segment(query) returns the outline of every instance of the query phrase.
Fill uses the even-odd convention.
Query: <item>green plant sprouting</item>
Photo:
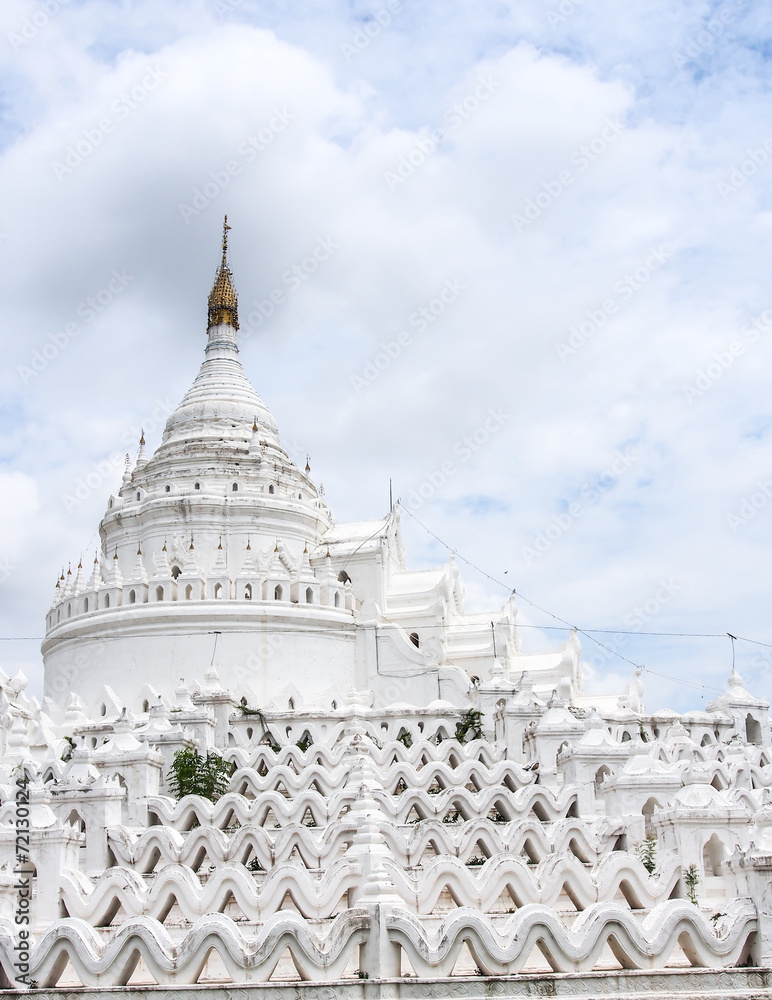
[[[483,717],[483,713],[478,709],[468,708],[462,715],[456,726],[455,738],[461,743],[466,742],[471,732],[471,739],[478,739],[482,738],[482,734],[481,725]]]
[[[644,841],[636,843],[634,847],[634,854],[638,859],[650,875],[654,873],[657,863],[656,857],[657,853],[657,838],[652,834],[648,834]]]
[[[695,864],[691,864],[683,873],[683,878],[687,891],[687,897],[692,904],[698,905],[697,891],[697,887],[700,881],[699,870]]]
[[[227,791],[229,780],[236,766],[210,750],[204,757],[193,748],[182,748],[175,753],[168,774],[169,787],[176,798],[180,799],[187,795],[198,795],[215,802]]]

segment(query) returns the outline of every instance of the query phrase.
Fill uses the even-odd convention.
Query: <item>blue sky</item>
[[[417,518],[488,576],[462,565],[468,602],[475,609],[502,602],[510,585],[520,593],[523,624],[555,624],[524,598],[574,624],[634,633],[609,643],[630,661],[647,665],[647,706],[700,707],[722,688],[732,662],[728,639],[644,637],[639,632],[733,633],[769,643],[769,556],[772,539],[772,407],[768,385],[772,363],[770,17],[764,6],[741,0],[623,5],[605,0],[499,3],[259,3],[218,0],[178,3],[6,0],[0,13],[0,274],[5,328],[0,415],[0,633],[39,637],[57,571],[94,547],[98,522],[141,426],[155,448],[167,414],[195,376],[203,345],[206,297],[217,261],[222,214],[230,214],[232,264],[241,302],[244,363],[294,458],[310,463],[340,521],[384,514],[390,477],[398,497],[420,496]],[[584,639],[590,690],[618,690],[633,667]],[[772,649],[738,642],[737,665],[758,694],[772,695]],[[445,558],[444,547],[405,515],[410,566],[417,569]],[[41,676],[36,642],[2,643],[0,667]],[[562,636],[528,628],[525,648],[544,649]]]

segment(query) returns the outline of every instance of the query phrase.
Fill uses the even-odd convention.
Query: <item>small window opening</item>
[[[410,640],[415,647],[418,648],[420,647],[420,640],[419,636],[416,632],[410,633]]]
[[[751,744],[757,745],[761,745],[761,727],[759,722],[749,713],[746,718],[746,722],[745,726],[746,730],[746,741]]]
[[[168,493],[169,493],[171,488],[170,485],[167,484],[165,487],[165,491]]]
[[[132,604],[136,603],[136,594],[134,590],[129,591],[129,603]]]
[[[238,490],[238,483],[234,482],[232,485],[232,490],[233,492],[237,492]]]
[[[270,484],[268,488],[268,493],[270,494],[274,494],[275,490],[273,484]]]
[[[156,589],[156,601],[164,601],[164,592],[162,586],[158,586]]]
[[[200,490],[200,483],[198,482],[197,481],[194,485],[194,489],[198,491]]]
[[[283,598],[283,589],[281,585],[276,585],[274,593],[274,599],[277,601],[281,601]]]
[[[138,502],[141,498],[141,493],[138,491],[136,495],[136,499]]]
[[[252,600],[252,586],[249,582],[245,585],[244,596],[245,600]]]
[[[313,592],[311,587],[306,589],[305,599],[307,604],[313,604]]]

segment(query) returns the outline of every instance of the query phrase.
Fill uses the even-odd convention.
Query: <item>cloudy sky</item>
[[[769,11],[747,0],[617,3],[607,0],[260,2],[253,0],[4,0],[0,14],[2,101],[0,105],[0,249],[4,342],[0,413],[0,666],[12,674],[21,666],[40,687],[39,638],[57,572],[94,549],[99,519],[144,426],[150,447],[201,364],[206,300],[218,259],[222,214],[228,212],[246,372],[274,414],[291,457],[310,463],[339,521],[375,518],[387,512],[390,477],[401,500],[411,569],[443,562],[449,546],[481,571],[462,564],[470,608],[498,605],[516,588],[524,624],[611,630],[583,640],[589,690],[620,690],[636,663],[644,664],[647,707],[700,708],[723,689],[732,660],[730,639],[643,635],[647,632],[734,635],[772,644],[769,609],[772,532],[772,138]],[[753,692],[772,696],[772,648],[743,641],[736,645],[737,665]],[[554,647],[567,632],[527,628],[526,649]]]

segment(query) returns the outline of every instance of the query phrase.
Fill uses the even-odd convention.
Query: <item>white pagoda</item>
[[[646,712],[639,672],[619,698],[589,699],[582,694],[579,641],[574,634],[554,653],[528,654],[521,649],[514,598],[494,613],[467,615],[457,565],[408,572],[396,507],[381,520],[338,525],[311,477],[283,450],[273,417],[247,379],[238,356],[238,304],[227,260],[227,219],[221,261],[209,299],[206,353],[196,380],[168,421],[156,453],[148,459],[143,439],[100,523],[101,550],[90,571],[62,574],[46,618],[44,703],[26,695],[26,678],[0,675],[0,989],[45,988],[57,995],[104,986],[125,997],[154,989],[183,994],[226,988],[247,998],[370,998],[564,996],[772,996],[772,753],[768,702],[750,695],[734,670],[725,693],[700,713]],[[182,757],[222,766],[222,786],[186,792],[177,781]]]

